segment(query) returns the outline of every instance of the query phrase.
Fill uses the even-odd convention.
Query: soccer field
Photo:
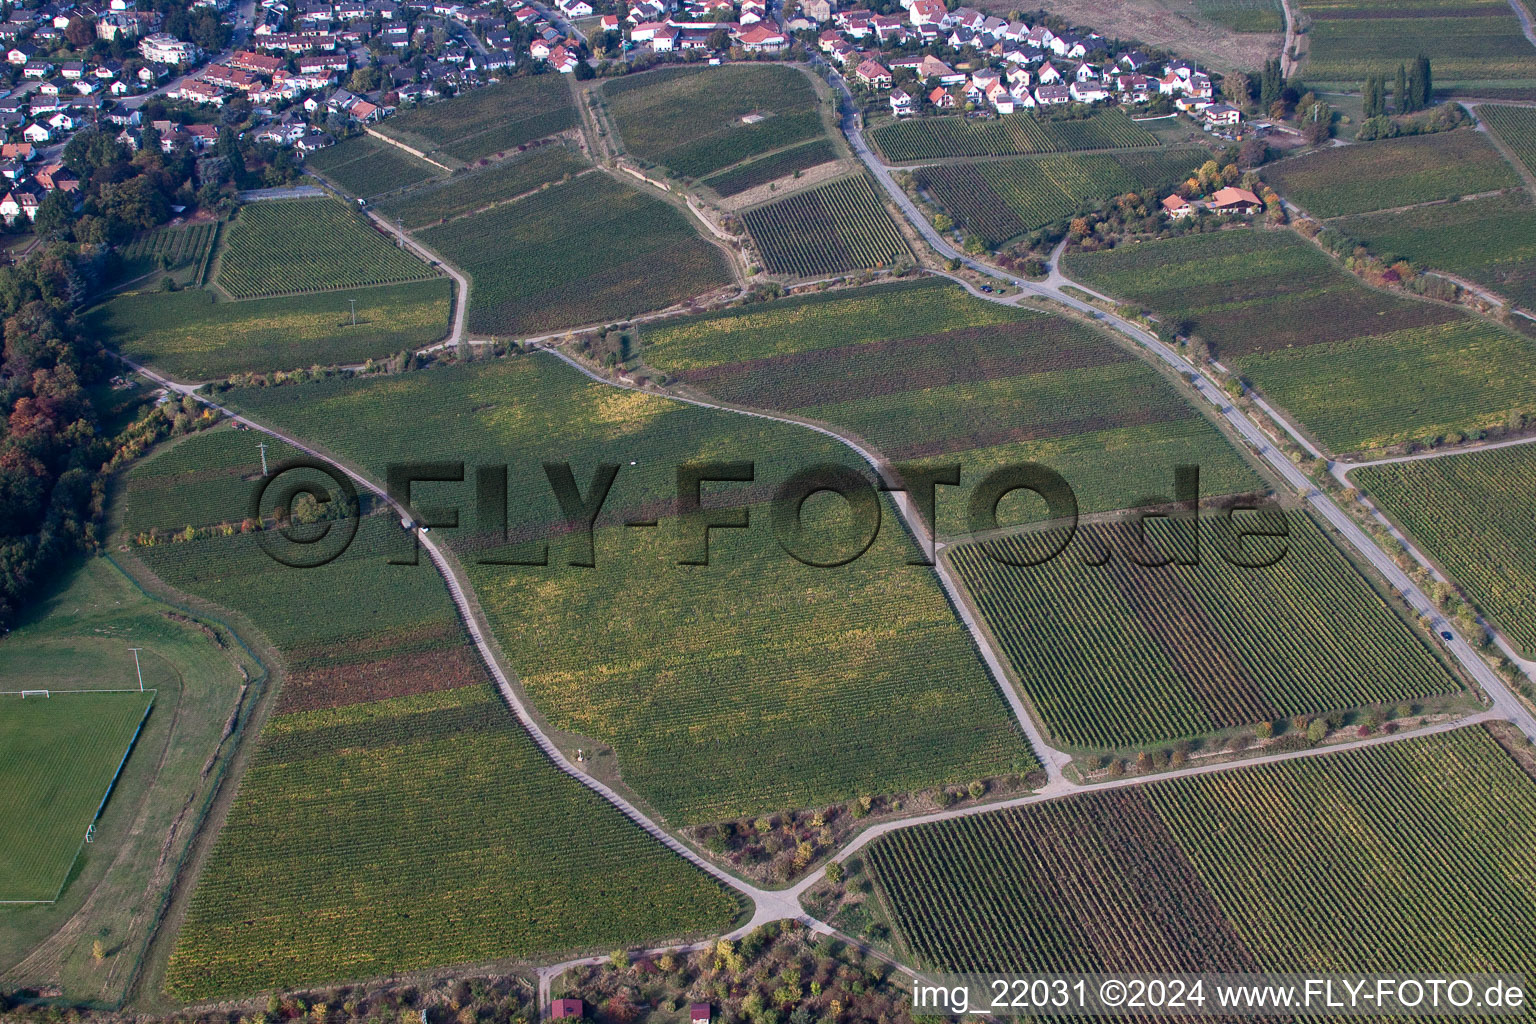
[[[47,902],[56,898],[71,870],[86,833],[107,796],[153,702],[153,692],[53,691],[52,696],[0,696],[0,823],[0,902]]]

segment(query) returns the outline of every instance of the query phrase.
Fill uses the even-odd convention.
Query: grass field
[[[1336,453],[1375,448],[1506,422],[1511,411],[1536,410],[1536,387],[1526,370],[1532,355],[1531,342],[1453,307],[1402,298],[1365,287],[1317,248],[1291,232],[1244,229],[1152,242],[1113,250],[1067,256],[1067,273],[1114,297],[1149,308],[1181,331],[1203,337],[1225,364],[1236,369]]]
[[[184,380],[203,380],[243,372],[261,372],[360,362],[438,341],[448,332],[451,284],[445,277],[413,283],[236,302],[220,301],[210,291],[190,289],[174,293],[149,292],[120,296],[86,314],[85,319],[90,328],[124,354]],[[356,300],[357,326],[352,326],[352,300]]]
[[[1536,535],[1532,534],[1529,506],[1531,473],[1536,467],[1536,448],[1526,445],[1431,459],[1363,468],[1352,472],[1351,479],[1457,581],[1485,614],[1489,615],[1528,657],[1536,652]]]
[[[862,175],[840,179],[743,212],[742,219],[760,253],[765,269],[772,273],[804,277],[886,266],[899,257],[910,256],[910,250],[866,178]]]
[[[1418,267],[1445,271],[1485,287],[1528,309],[1536,308],[1536,206],[1524,189],[1499,195],[1397,211],[1341,219],[1332,225],[1385,259],[1406,258]]]
[[[725,256],[698,236],[684,215],[666,203],[643,194],[605,175],[588,175],[509,204],[421,232],[422,240],[472,277],[468,329],[482,334],[528,335],[607,320],[615,320],[668,306],[730,282]]]
[[[628,154],[661,165],[684,178],[704,178],[751,157],[800,142],[826,137],[817,94],[810,78],[794,68],[770,65],[752,66],[667,68],[608,81],[601,91]],[[742,117],[758,114],[763,119],[745,124]]]
[[[338,201],[325,198],[267,201],[245,205],[226,229],[218,260],[217,286],[235,300],[391,284],[437,277],[439,272],[388,238],[358,213]]]
[[[177,1000],[207,999],[459,963],[637,943],[728,928],[739,910],[735,898],[656,843],[595,794],[550,766],[496,695],[462,635],[454,608],[430,563],[410,568],[386,564],[389,539],[399,532],[391,515],[367,515],[346,554],[294,581],[295,572],[263,554],[251,533],[144,544],[137,539],[157,522],[155,494],[210,481],[192,522],[224,523],[243,506],[251,473],[251,436],[215,430],[185,439],[132,471],[125,523],[135,551],[163,580],[232,611],[279,649],[286,668],[277,703],[180,927],[165,975],[164,989]],[[371,908],[365,922],[352,912],[361,899]],[[570,842],[572,822],[580,822],[581,843]],[[445,807],[458,808],[444,828]]]
[[[378,204],[376,210],[389,221],[402,223],[407,230],[414,230],[512,199],[586,170],[591,166],[572,151],[562,146],[543,146],[521,156],[496,162],[486,167],[411,189]]]
[[[1230,537],[1208,522],[1198,566],[1141,567],[1118,555],[1103,567],[1089,561],[1102,549],[1134,551],[1129,538],[1111,528],[1084,531],[1065,554],[1037,567],[1006,566],[994,556],[1017,560],[1060,540],[1058,535],[1028,535],[956,547],[948,554],[1050,732],[1073,747],[1124,749],[1263,722],[1377,704],[1390,705],[1453,692],[1458,685],[1432,653],[1304,514],[1290,515],[1284,558],[1264,569],[1233,566],[1226,557],[1235,554]]]
[[[0,820],[5,821],[6,843],[0,849],[0,901],[54,901],[64,885],[87,832],[111,789],[153,704],[153,694],[60,692],[48,697],[0,696]],[[101,680],[81,679],[74,683],[80,691],[103,686]],[[25,677],[7,677],[7,688],[31,688]]]
[[[1040,119],[1031,114],[1011,114],[989,119],[973,119],[959,116],[927,117],[892,122],[872,130],[869,135],[888,163],[896,164],[947,157],[995,156],[1155,146],[1156,138],[1117,109],[1099,111],[1087,119],[1054,121]]]
[[[219,223],[215,221],[202,221],[174,227],[165,227],[143,234],[120,248],[122,270],[118,276],[120,280],[130,281],[151,273],[162,270],[176,279],[179,284],[197,286],[202,284],[219,230]]]
[[[869,846],[867,861],[905,950],[924,968],[981,972],[1286,972],[1397,973],[1427,970],[1532,974],[1536,957],[1528,938],[1536,924],[1536,851],[1520,838],[1536,825],[1536,783],[1479,728],[1366,749],[1095,794],[893,832]]]
[[[1411,0],[1407,3],[1384,5],[1367,0],[1300,0],[1300,12],[1312,21],[1308,34],[1308,56],[1302,69],[1308,81],[1357,83],[1372,72],[1392,74],[1400,63],[1411,64],[1420,53],[1431,58],[1436,89],[1465,85],[1476,96],[1475,84],[1508,80],[1527,85],[1536,77],[1536,50],[1523,35],[1518,20],[1508,3],[1497,0]]]
[[[113,1004],[122,999],[137,970],[157,912],[241,732],[220,740],[233,711],[250,703],[242,689],[243,678],[259,682],[261,670],[222,634],[170,616],[176,610],[146,595],[104,557],[66,565],[0,643],[0,688],[136,687],[138,672],[130,647],[137,647],[145,686],[155,690],[155,703],[96,826],[93,844],[80,845],[86,827],[138,721],[117,696],[93,713],[99,695],[56,695],[47,701],[26,698],[25,714],[51,713],[74,720],[29,727],[19,747],[4,740],[5,757],[22,755],[39,740],[52,736],[89,755],[72,762],[73,770],[97,775],[84,786],[62,791],[42,816],[16,810],[17,803],[39,794],[15,787],[9,773],[0,800],[6,806],[0,838],[8,875],[18,859],[51,850],[44,838],[25,832],[46,820],[58,825],[60,858],[47,897],[69,876],[56,903],[0,906],[0,971],[11,988],[56,987],[71,1002]],[[111,722],[99,712],[115,703],[120,723],[115,736],[88,736]],[[13,722],[21,700],[0,697],[0,721]],[[59,757],[52,746],[31,759],[39,766]],[[97,961],[91,947],[100,938],[109,956]]]
[[[1316,217],[1330,218],[1521,186],[1520,179],[1483,135],[1470,129],[1327,149],[1273,165],[1262,172],[1265,178],[1279,193]]]
[[[1023,158],[1018,160],[932,165],[913,172],[916,185],[939,202],[954,221],[992,246],[1073,214],[1082,204],[1141,189],[1168,185],[1186,177],[1209,155],[1201,148],[1108,155],[1066,155]]]
[[[701,183],[712,188],[722,197],[729,197],[775,180],[838,158],[839,153],[828,139],[815,139],[808,142],[801,143],[703,178]]]
[[[1152,369],[1095,332],[1058,317],[979,301],[948,282],[930,277],[914,282],[777,302],[765,306],[673,320],[643,329],[645,362],[723,401],[787,412],[827,422],[867,440],[889,459],[959,461],[967,488],[999,465],[1028,461],[1045,462],[1068,478],[1084,511],[1105,511],[1134,505],[1146,495],[1168,491],[1174,465],[1200,463],[1206,494],[1226,494],[1258,488],[1261,483],[1216,429]],[[965,530],[960,490],[940,488],[938,532],[951,537]]]
[[[451,165],[465,164],[513,150],[528,143],[576,127],[578,120],[574,99],[564,75],[543,75],[513,78],[487,87],[470,90],[449,100],[427,104],[392,116],[378,125],[376,130],[431,156],[445,160]]]
[[[442,169],[417,158],[398,147],[368,135],[360,135],[306,156],[305,166],[321,175],[344,191],[358,198],[367,198],[428,181],[445,173]]]
[[[561,516],[543,479],[542,459],[569,459],[584,488],[595,463],[611,461],[622,466],[595,537],[595,569],[568,566],[569,545],[551,542],[549,567],[517,567],[481,561],[506,555],[472,535],[456,540],[481,606],[530,699],[554,725],[622,774],[624,782],[676,825],[708,822],[1029,770],[1036,763],[929,569],[905,564],[913,553],[888,504],[879,538],[863,557],[837,568],[815,569],[788,558],[774,541],[764,500],[791,472],[818,463],[860,466],[848,449],[806,429],[677,403],[592,382],[549,356],[441,368],[395,378],[232,393],[231,400],[378,473],[391,460],[449,458],[510,464],[509,536],[516,543],[539,537]],[[709,566],[678,564],[689,550],[672,510],[678,464],[700,459],[755,461],[755,485],[709,485],[749,502],[752,529],[714,532]],[[660,520],[654,531],[619,526],[637,515]]]
[[[1514,153],[1529,174],[1536,175],[1536,108],[1491,104],[1479,104],[1476,111],[1478,119],[1487,125]]]

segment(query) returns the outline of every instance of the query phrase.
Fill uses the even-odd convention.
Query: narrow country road
[[[370,219],[420,258],[444,271],[455,283],[454,308],[450,333],[439,345],[456,346],[464,336],[467,322],[467,310],[469,299],[469,280],[462,272],[405,232],[398,226],[391,223],[371,209],[367,209],[367,214]]]
[[[1494,442],[1487,442],[1443,448],[1405,455],[1358,461],[1341,460],[1333,462],[1330,467],[1335,476],[1344,483],[1350,485],[1347,474],[1355,470],[1370,467],[1436,459],[1519,446],[1536,443],[1536,435],[1532,435]]]
[[[1021,288],[1024,292],[1061,303],[1126,336],[1184,376],[1289,487],[1326,521],[1402,595],[1414,613],[1426,617],[1434,632],[1452,634],[1445,646],[1488,697],[1496,711],[1536,741],[1536,719],[1410,577],[1325,493],[1317,488],[1238,406],[1230,403],[1216,382],[1151,333],[1113,313],[1103,311],[1064,291],[1067,286],[1083,288],[1061,274],[1059,258],[1053,258],[1049,276],[1043,283],[1024,281],[958,251],[931,226],[864,140],[851,92],[840,75],[833,72],[833,82],[844,97],[842,124],[851,147],[912,224],[941,256],[956,260],[973,271]],[[984,300],[1005,302],[1010,300],[982,293]]]

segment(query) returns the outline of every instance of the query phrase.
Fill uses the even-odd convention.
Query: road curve
[[[1229,402],[1217,383],[1150,332],[1113,313],[1103,311],[1063,291],[1067,285],[1083,288],[1061,274],[1059,260],[1052,260],[1051,274],[1044,283],[1024,281],[972,258],[954,248],[929,225],[864,140],[846,83],[838,76],[833,80],[846,100],[842,123],[852,148],[915,227],[941,256],[956,260],[973,271],[1015,285],[1027,293],[1061,303],[1126,336],[1189,380],[1199,394],[1211,403],[1244,440],[1248,442],[1286,484],[1291,487],[1399,592],[1414,612],[1427,618],[1433,631],[1452,635],[1446,646],[1467,673],[1487,695],[1496,711],[1536,741],[1536,718],[1414,582],[1327,494],[1317,488],[1239,407]],[[983,300],[1004,302],[1008,300],[984,294]]]
[[[574,767],[555,743],[541,729],[508,678],[491,649],[462,584],[435,537],[418,533],[417,539],[444,580],[469,635],[502,696],[529,735],[555,766],[608,801],[648,834],[687,861],[752,901],[755,911],[748,923],[730,934],[742,934],[760,924],[785,918],[810,920],[797,901],[785,891],[764,890],[742,880],[710,862],[668,832],[612,788]],[[172,392],[190,397],[235,422],[283,441],[310,456],[335,466],[356,484],[381,499],[404,519],[411,514],[369,477],[299,439],[250,418],[197,393],[194,386],[178,383],[121,356],[117,357],[145,377]]]

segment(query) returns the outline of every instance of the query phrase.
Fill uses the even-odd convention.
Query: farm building
[[[706,1002],[696,1002],[691,1004],[690,1009],[690,1020],[691,1024],[710,1024],[711,1018],[711,1005]]]
[[[552,1001],[550,1015],[551,1019],[579,1019],[583,1017],[585,1012],[584,1001],[578,998],[562,998]]]
[[[1211,198],[1209,205],[1212,210],[1219,213],[1251,214],[1263,209],[1263,202],[1251,192],[1240,188],[1228,186],[1217,190]]]

